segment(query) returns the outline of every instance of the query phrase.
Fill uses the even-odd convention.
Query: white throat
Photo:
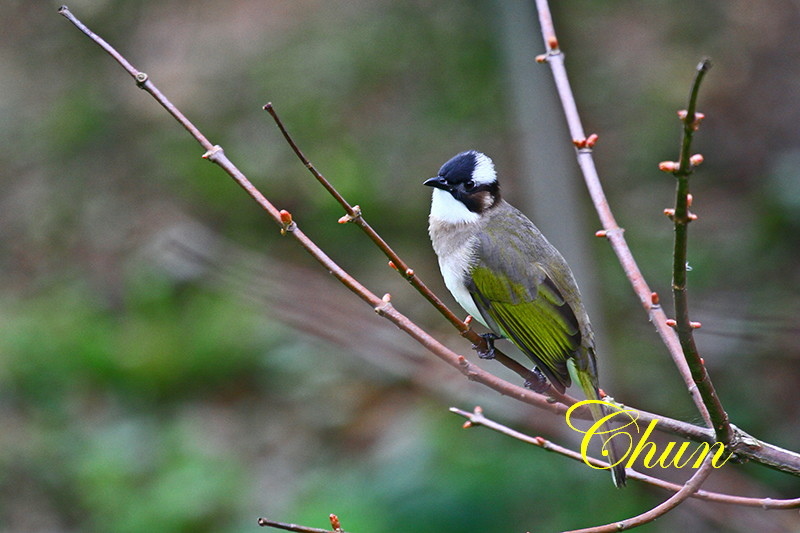
[[[480,215],[471,211],[461,202],[455,199],[449,192],[439,189],[433,189],[430,217],[439,221],[451,224],[461,224],[475,222],[480,218]]]

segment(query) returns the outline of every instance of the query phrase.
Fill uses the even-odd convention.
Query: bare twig
[[[281,522],[262,517],[257,520],[258,525],[262,527],[270,527],[287,531],[303,533],[346,533],[341,528],[335,527],[332,529],[325,529],[317,528],[295,524]],[[335,515],[331,515],[331,517],[335,517]]]
[[[455,353],[442,344],[392,306],[389,294],[380,297],[370,291],[337,264],[307,236],[303,233],[290,213],[284,210],[279,210],[268,200],[226,156],[222,147],[213,144],[163,95],[146,75],[138,70],[103,39],[90,30],[73,15],[65,5],[58,11],[108,53],[136,80],[137,85],[153,96],[172,116],[178,120],[206,151],[203,158],[215,163],[237,182],[259,205],[281,229],[281,233],[292,237],[318,262],[348,289],[373,308],[378,315],[385,317],[435,355],[459,371],[469,379],[483,384],[502,394],[546,410],[559,412],[559,406],[548,401],[547,397],[501,379],[471,363],[463,356]]]
[[[675,331],[667,325],[667,317],[658,302],[658,297],[647,284],[624,238],[623,229],[618,226],[602,187],[592,155],[592,148],[597,136],[586,138],[564,65],[564,55],[560,48],[555,32],[547,0],[536,0],[543,35],[547,53],[537,59],[550,65],[571,135],[576,147],[577,159],[590,195],[603,228],[597,235],[607,238],[636,294],[665,345],[685,382],[695,404],[706,422],[711,426],[712,422],[708,411],[699,394],[690,370],[683,355],[680,343]]]
[[[438,296],[430,290],[414,271],[388,244],[366,220],[360,206],[352,206],[327,178],[319,171],[301,150],[278,115],[272,103],[268,103],[263,107],[271,116],[287,142],[298,158],[314,177],[343,208],[347,214],[339,219],[340,223],[353,223],[360,227],[389,260],[389,265],[401,275],[425,298],[458,330],[462,337],[468,339],[479,352],[486,352],[488,348],[487,341],[471,328],[469,321],[462,320],[450,310]],[[495,347],[494,352],[494,359],[523,378],[532,390],[549,395],[570,406],[575,400],[557,391],[543,377],[527,368]]]
[[[480,383],[502,394],[558,415],[564,415],[567,406],[574,403],[575,399],[566,396],[562,403],[553,403],[545,396],[503,380],[471,363],[464,357],[447,348],[398,311],[391,305],[389,296],[379,297],[368,290],[340,267],[301,231],[291,214],[277,209],[250,182],[244,175],[225,155],[221,147],[213,145],[155,86],[144,73],[139,71],[105,41],[90,30],[64,6],[58,11],[116,60],[136,81],[137,85],[153,96],[206,150],[203,157],[217,164],[239,184],[267,213],[280,228],[282,233],[291,236],[316,260],[345,286],[374,309],[380,315],[386,318],[436,356],[459,371],[469,379]],[[737,454],[780,470],[800,475],[800,455],[760,441],[754,446],[737,450]],[[697,441],[713,442],[713,434],[703,428],[639,410],[640,420],[647,421],[659,419],[658,429]],[[577,412],[576,418],[589,417],[588,413]]]
[[[704,461],[682,488],[662,503],[646,512],[626,520],[599,526],[576,530],[566,533],[612,533],[627,529],[631,529],[653,521],[675,508],[693,495],[713,471],[711,454],[708,454]]]
[[[466,427],[479,425],[521,441],[564,456],[579,462],[587,461],[597,467],[605,468],[609,463],[590,457],[584,458],[580,453],[552,442],[539,436],[533,437],[515,430],[485,416],[478,406],[471,413],[451,406],[450,411],[467,419]],[[766,509],[791,509],[800,508],[800,498],[788,499],[756,498],[737,496],[717,492],[698,490],[690,497],[713,502]],[[652,485],[675,493],[682,489],[683,485],[672,483],[637,471],[629,468],[626,472],[628,478]]]
[[[676,315],[674,326],[680,341],[683,353],[704,403],[709,411],[710,418],[718,440],[727,446],[732,444],[733,434],[727,413],[724,409],[699,354],[694,340],[693,331],[699,324],[690,321],[687,292],[688,224],[697,217],[690,212],[691,198],[689,191],[689,178],[696,166],[702,162],[702,156],[691,154],[693,137],[704,115],[695,112],[701,82],[712,65],[707,58],[698,64],[695,78],[691,89],[687,108],[679,113],[683,126],[680,154],[678,162],[661,162],[660,168],[673,174],[676,179],[676,198],[675,209],[666,211],[674,223],[675,229],[673,263],[673,295]]]

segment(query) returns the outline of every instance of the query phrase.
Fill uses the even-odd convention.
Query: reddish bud
[[[704,159],[704,157],[700,154],[695,154],[690,157],[690,163],[694,166],[698,166],[703,163]]]
[[[677,162],[671,161],[663,161],[658,164],[659,170],[666,172],[674,172],[678,170],[679,166]]]
[[[665,324],[670,327],[674,327],[673,328],[677,326],[677,324],[676,320],[672,319],[667,319],[666,321],[665,319]]]
[[[398,268],[392,260],[388,261],[388,266],[395,270],[399,270]]]
[[[687,206],[690,207],[692,206],[693,200],[693,195],[691,194],[687,194],[686,200],[687,202]]]
[[[671,219],[674,217],[675,213],[675,209],[671,208],[666,208],[663,210],[663,214]]]
[[[690,322],[690,327],[694,329],[698,329],[702,327],[702,324],[699,322]]]
[[[586,146],[586,139],[584,138],[582,139],[573,139],[572,141],[574,145],[575,146],[580,149],[585,148]]]
[[[698,215],[697,215],[693,213],[689,213],[688,216],[688,217],[690,221],[694,221],[698,219]]]
[[[464,323],[468,326],[472,323],[473,319],[474,318],[470,315],[469,315],[464,319]]]
[[[539,436],[535,436],[533,439],[536,445],[540,446],[544,446],[546,442],[546,441],[543,437]]]
[[[597,142],[599,138],[599,136],[595,133],[589,135],[589,136],[586,140],[586,147],[591,148],[593,148]]]
[[[607,230],[599,230],[595,232],[595,236],[599,238],[605,238],[609,235],[608,234]]]
[[[414,276],[415,273],[413,269],[409,268],[407,268],[405,272],[406,277],[410,277]]]
[[[462,428],[464,429],[468,429],[472,427],[473,425],[473,423],[471,421],[467,420],[462,424]]]
[[[555,50],[559,48],[558,42],[555,36],[549,36],[547,40],[547,45],[550,50]]]
[[[338,223],[340,224],[344,224],[350,222],[352,219],[353,218],[349,215],[344,215],[338,219]]]
[[[333,514],[330,514],[329,517],[330,522],[333,529],[338,531],[342,529],[337,515]]]
[[[383,302],[388,303],[391,301],[391,295],[388,293],[387,293],[383,295],[382,300]]]
[[[660,300],[659,296],[657,292],[652,292],[651,295],[651,301],[652,305],[657,306],[660,304]]]
[[[293,222],[291,213],[285,210],[281,210],[279,213],[281,223],[286,226],[290,225]]]
[[[535,61],[538,63],[543,63],[547,62],[548,56],[547,54],[540,54],[535,57]]]

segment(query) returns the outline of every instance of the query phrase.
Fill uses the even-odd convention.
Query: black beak
[[[449,192],[453,189],[448,183],[445,178],[440,176],[436,176],[428,179],[422,183],[424,185],[429,186],[444,190]]]

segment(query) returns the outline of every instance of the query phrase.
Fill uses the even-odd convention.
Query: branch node
[[[587,137],[583,138],[577,138],[572,140],[573,145],[578,149],[582,151],[589,150],[593,148],[598,141],[599,137],[595,132]]]
[[[383,316],[393,307],[390,301],[392,296],[387,292],[381,299],[383,303],[379,305],[374,307],[374,310],[378,315]]]
[[[203,154],[201,158],[214,162],[216,157],[220,156],[224,152],[223,148],[219,145],[215,145],[210,149]]]
[[[338,219],[338,223],[342,224],[352,222],[357,219],[361,218],[362,214],[361,209],[359,205],[352,206],[352,212],[347,214]]]
[[[688,121],[688,110],[681,110],[677,112],[680,120],[687,124],[693,131],[697,131],[701,123],[705,118],[705,114],[700,112],[694,112],[694,118],[690,121]]]
[[[143,89],[145,84],[148,80],[149,78],[147,73],[143,72],[138,72],[134,77],[137,86],[141,89]]]

